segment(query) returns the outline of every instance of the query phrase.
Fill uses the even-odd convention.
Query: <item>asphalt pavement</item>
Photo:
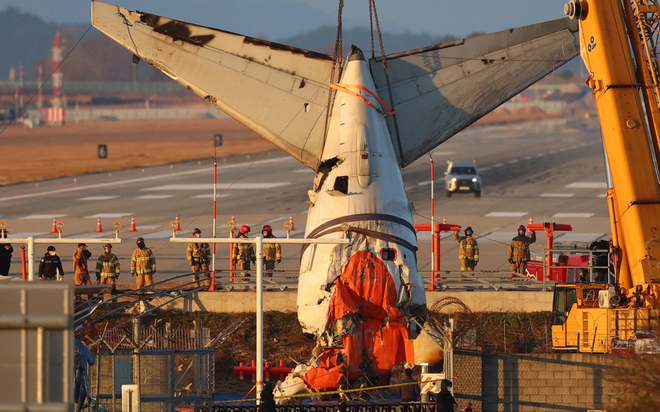
[[[531,215],[535,223],[550,221],[571,224],[574,231],[556,235],[556,243],[590,242],[609,235],[609,219],[605,197],[606,183],[603,152],[599,129],[579,130],[567,128],[561,120],[533,124],[469,128],[434,150],[435,172],[435,220],[473,227],[481,248],[480,270],[505,270],[507,245],[519,224],[527,224]],[[169,243],[172,232],[168,226],[178,215],[182,231],[176,235],[189,237],[193,228],[199,227],[207,237],[212,234],[213,168],[212,158],[181,163],[101,173],[4,186],[0,190],[0,220],[8,222],[11,237],[58,237],[51,233],[53,217],[65,224],[63,238],[115,238],[112,223],[119,222],[123,225],[119,235],[123,241],[112,250],[120,257],[122,268],[121,282],[129,281],[130,256],[138,236],[143,236],[157,258],[157,281],[189,270],[185,255],[186,245]],[[314,172],[281,152],[274,151],[218,159],[217,237],[229,236],[225,226],[234,214],[237,225],[248,224],[256,235],[264,224],[273,225],[275,236],[286,237],[283,224],[293,218],[295,229],[291,236],[302,237],[307,213],[307,192],[312,186]],[[402,171],[409,199],[415,206],[415,223],[428,223],[430,218],[430,161],[427,155]],[[444,195],[444,172],[449,158],[456,160],[475,160],[483,173],[482,198],[469,194],[456,194],[449,198]],[[290,286],[294,285],[299,262],[300,246],[285,246],[283,263],[277,268],[290,271],[279,275]],[[444,233],[442,244],[442,270],[458,270],[457,246],[448,233]],[[430,270],[429,233],[419,233],[418,267],[424,272]],[[58,245],[58,254],[64,259],[65,281],[72,281],[71,256],[76,245]],[[218,245],[216,268],[228,268],[228,246]],[[10,275],[20,276],[20,245],[16,244]],[[540,233],[534,251],[542,252],[546,237]],[[90,245],[94,260],[102,252],[101,245]],[[35,255],[37,261],[45,252],[46,245],[37,245]],[[135,219],[137,232],[129,232],[132,215]],[[96,232],[99,216],[104,232]]]

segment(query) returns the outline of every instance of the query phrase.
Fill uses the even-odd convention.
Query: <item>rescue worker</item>
[[[91,281],[89,275],[88,260],[91,256],[91,252],[87,249],[87,245],[83,243],[79,243],[77,248],[73,255],[73,260],[74,280],[76,286],[85,285],[91,285]]]
[[[56,280],[54,279],[62,280],[63,276],[63,270],[61,260],[59,256],[57,256],[55,247],[51,245],[52,246],[48,246],[47,251],[42,259],[41,259],[38,270],[38,275],[40,280]]]
[[[136,240],[137,248],[133,253],[131,259],[131,275],[136,277],[136,285],[137,289],[153,284],[153,276],[156,272],[156,263],[155,258],[151,249],[146,247],[142,237],[138,237]]]
[[[256,263],[256,258],[253,245],[248,243],[234,243],[232,250],[232,262],[237,265],[237,269],[242,270],[241,277],[250,277],[250,274],[245,271],[250,270],[250,262]],[[251,228],[246,225],[242,225],[236,238],[247,238]]]
[[[11,260],[13,251],[14,250],[11,244],[5,243],[0,243],[0,276],[8,276],[11,264]],[[7,230],[4,230],[2,234],[0,234],[0,238],[7,238],[8,232]]]
[[[401,398],[401,402],[417,402],[419,399],[420,391],[420,387],[418,381],[413,378],[413,370],[407,367],[404,371],[405,375],[404,379],[398,383],[404,384],[408,384],[404,386],[400,386],[398,391]]]
[[[452,384],[450,380],[444,379],[441,382],[441,390],[438,394],[436,398],[437,406],[437,412],[453,412],[458,406],[452,394],[451,395]]]
[[[465,237],[460,237],[460,225],[458,231],[453,232],[453,239],[459,243],[459,249],[458,253],[461,266],[461,272],[467,271],[469,272],[473,272],[479,260],[479,247],[477,241],[472,237],[473,231],[471,227],[467,227],[465,230]]]
[[[91,256],[91,252],[87,249],[87,245],[83,243],[79,243],[77,248],[73,255],[73,259],[74,281],[76,286],[87,285],[91,285],[88,266],[88,260]],[[90,299],[90,295],[86,295],[86,299]],[[76,295],[77,297],[80,295]]]
[[[525,234],[526,230],[524,225],[520,225],[518,228],[518,235],[511,240],[508,255],[508,261],[510,264],[510,268],[513,273],[511,274],[511,278],[516,278],[516,273],[525,276],[526,274],[527,263],[530,259],[529,245],[536,241],[536,236],[535,231],[531,231],[531,236],[526,236]]]
[[[96,265],[96,278],[99,284],[110,284],[115,285],[120,273],[120,264],[116,255],[112,253],[112,245],[109,243],[103,244],[104,252],[98,259]],[[113,285],[113,293],[115,288]]]
[[[281,247],[279,243],[263,243],[264,251],[264,255],[265,277],[272,277],[275,266],[275,262],[280,263],[281,261]],[[262,230],[262,234],[264,238],[276,238],[272,233],[272,227],[269,225],[265,225]]]
[[[210,266],[208,264],[211,253],[211,249],[208,243],[196,243],[189,243],[187,249],[187,258],[193,273],[193,278],[195,288],[200,287],[199,276],[194,273],[201,272],[206,272],[202,274],[206,277],[205,284],[206,286],[210,286],[210,280],[208,271]],[[193,237],[197,238],[201,237],[201,231],[198,227],[193,230]]]

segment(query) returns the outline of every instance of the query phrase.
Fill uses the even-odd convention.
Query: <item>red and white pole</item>
[[[41,115],[41,111],[43,107],[43,101],[42,90],[41,86],[43,81],[43,75],[42,66],[40,63],[38,66],[38,76],[37,85],[38,89],[37,96],[37,107],[39,111],[40,117]]]
[[[214,176],[213,199],[213,206],[212,237],[216,239],[216,224],[217,202],[217,157],[214,157]],[[217,291],[216,286],[216,274],[215,265],[216,247],[216,243],[213,243],[212,250],[212,269],[211,284],[208,291]],[[216,150],[216,156],[217,154],[217,148]]]
[[[53,39],[52,54],[53,76],[52,74],[53,83],[52,108],[61,108],[62,106],[61,98],[62,94],[61,90],[62,88],[62,75],[61,70],[62,54],[60,34],[58,30]]]
[[[431,175],[431,269],[431,288],[435,289],[435,261],[436,237],[433,232],[434,226],[434,163],[431,152],[429,155],[430,159]],[[437,240],[439,243],[439,235]]]
[[[22,124],[24,117],[23,107],[24,105],[24,86],[23,67],[22,63],[19,67],[19,83],[18,87],[19,99],[18,106],[19,104],[18,117],[18,122]]]

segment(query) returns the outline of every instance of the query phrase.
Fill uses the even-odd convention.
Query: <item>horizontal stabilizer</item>
[[[193,92],[213,103],[220,109],[312,169],[317,170],[322,152],[330,76],[332,68],[332,58],[326,55],[215,29],[191,24],[147,13],[132,12],[124,8],[92,0],[92,22],[94,27]]]
[[[401,166],[406,166],[479,119],[574,57],[579,53],[578,27],[577,22],[569,19],[561,19],[449,43],[386,56],[388,72],[396,115],[387,119],[394,147]],[[387,82],[381,57],[370,59],[370,66],[379,95],[386,103],[390,103]]]

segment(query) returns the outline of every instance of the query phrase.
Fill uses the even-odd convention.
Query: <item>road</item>
[[[471,127],[437,148],[433,154],[436,166],[436,220],[472,226],[481,246],[481,259],[478,270],[503,270],[507,268],[506,253],[508,243],[519,224],[527,224],[532,215],[534,222],[553,221],[572,224],[574,231],[556,236],[556,242],[590,242],[609,233],[609,220],[604,195],[606,186],[603,155],[599,130],[571,130],[556,122],[502,127]],[[120,256],[123,283],[129,281],[130,256],[138,236],[142,236],[155,253],[158,266],[156,280],[187,272],[185,245],[170,244],[168,239],[172,233],[167,225],[178,216],[182,230],[177,236],[189,236],[192,228],[199,227],[205,236],[210,236],[212,227],[213,167],[211,158],[174,164],[93,174],[6,186],[0,192],[0,219],[8,223],[11,237],[57,237],[50,233],[54,217],[65,223],[64,238],[113,238],[112,223],[117,221],[124,225],[120,233],[123,242],[112,250]],[[286,236],[282,224],[292,216],[296,227],[293,236],[302,237],[307,210],[307,190],[311,188],[314,172],[281,152],[274,151],[218,159],[218,237],[227,236],[226,224],[234,214],[238,225],[247,224],[257,233],[266,222],[274,227],[276,236]],[[443,178],[447,158],[458,160],[476,159],[483,174],[482,198],[476,198],[469,194],[444,197]],[[426,156],[402,170],[409,200],[416,206],[415,223],[427,223],[430,216],[430,177],[429,160]],[[456,244],[446,232],[442,242],[442,270],[458,270]],[[429,233],[420,233],[419,268],[423,271],[430,271]],[[299,247],[285,247],[281,269],[295,271],[298,265]],[[76,245],[60,245],[57,250],[64,262],[66,280],[71,282],[71,256]],[[217,268],[227,268],[227,246],[218,246]],[[19,276],[20,245],[16,245],[11,274]],[[90,245],[94,260],[101,252],[100,245]],[[45,245],[37,245],[35,255],[37,259],[45,253]],[[135,217],[137,232],[129,232],[131,216]],[[535,251],[542,251],[544,237],[541,233]],[[103,233],[96,232],[98,216],[102,219]],[[295,284],[295,275],[288,275],[290,285]]]

